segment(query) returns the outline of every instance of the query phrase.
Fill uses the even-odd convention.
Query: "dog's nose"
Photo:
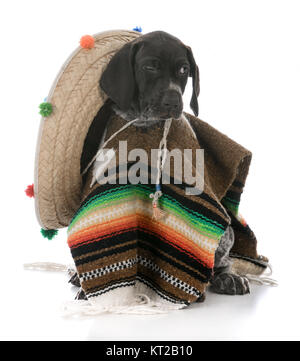
[[[180,98],[180,94],[175,90],[168,90],[164,95],[162,100],[162,104],[165,109],[170,111],[173,110],[177,110],[180,106],[181,105]]]

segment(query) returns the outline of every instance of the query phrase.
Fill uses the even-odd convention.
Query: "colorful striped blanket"
[[[186,194],[187,185],[184,181],[180,184],[176,183],[177,170],[174,164],[169,166],[170,178],[169,184],[162,184],[162,195],[159,199],[159,205],[164,212],[164,217],[157,219],[152,218],[152,202],[150,196],[155,190],[155,184],[151,184],[149,173],[155,163],[141,163],[145,167],[139,171],[148,174],[148,184],[133,184],[126,182],[126,175],[134,162],[119,160],[125,156],[118,152],[120,141],[126,141],[128,150],[143,148],[150,157],[151,149],[157,148],[162,135],[163,130],[160,124],[147,130],[131,125],[108,143],[107,148],[114,149],[117,167],[109,167],[106,171],[107,179],[115,179],[115,183],[91,184],[96,165],[89,172],[83,188],[83,196],[81,205],[68,227],[68,242],[76,267],[82,289],[89,303],[101,310],[125,310],[150,308],[160,310],[181,308],[202,300],[207,286],[213,274],[214,256],[220,240],[230,223],[236,233],[233,251],[237,256],[249,258],[255,261],[258,257],[256,250],[256,240],[254,234],[244,222],[240,222],[238,215],[238,207],[251,160],[250,152],[200,119],[185,113],[187,123],[181,119],[173,120],[167,139],[167,148],[169,152],[175,149],[204,149],[204,163],[202,168],[203,184],[203,192],[199,194]],[[106,139],[125,124],[125,120],[114,114],[108,123]],[[195,156],[190,163],[196,176],[198,171]]]

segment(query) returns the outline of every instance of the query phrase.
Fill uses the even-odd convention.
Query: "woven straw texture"
[[[133,40],[142,34],[134,31],[116,30],[101,33],[94,35],[95,45],[92,49],[77,48],[66,61],[54,82],[47,99],[53,106],[53,113],[48,117],[42,118],[37,145],[35,167],[35,205],[37,218],[43,229],[55,229],[68,226],[73,216],[80,204],[82,182],[80,172],[80,160],[85,138],[92,121],[106,99],[106,95],[100,90],[99,81],[101,75],[109,61],[116,51],[120,49],[125,43]]]

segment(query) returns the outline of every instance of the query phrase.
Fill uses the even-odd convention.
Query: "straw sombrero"
[[[43,229],[55,229],[68,226],[72,218],[80,205],[82,181],[80,171],[80,160],[85,139],[92,121],[107,98],[99,86],[99,80],[101,75],[112,56],[126,43],[133,40],[142,34],[138,31],[117,30],[103,32],[83,38],[81,44],[70,56],[62,67],[53,84],[46,101],[41,107],[45,109],[41,120],[36,153],[34,191],[36,215],[40,224]]]

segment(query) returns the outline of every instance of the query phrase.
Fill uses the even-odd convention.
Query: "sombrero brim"
[[[80,172],[80,160],[85,138],[92,122],[97,113],[107,98],[106,94],[99,88],[99,80],[101,75],[112,56],[126,43],[133,40],[141,35],[138,31],[116,30],[99,33],[93,36],[95,42],[93,48],[89,49],[78,47],[69,57],[62,67],[53,84],[46,101],[52,104],[53,110],[50,116],[42,118],[39,133],[36,152],[34,189],[35,197],[35,206],[37,218],[42,228],[47,229],[55,229],[68,226],[72,218],[80,205],[81,197],[82,178]]]

